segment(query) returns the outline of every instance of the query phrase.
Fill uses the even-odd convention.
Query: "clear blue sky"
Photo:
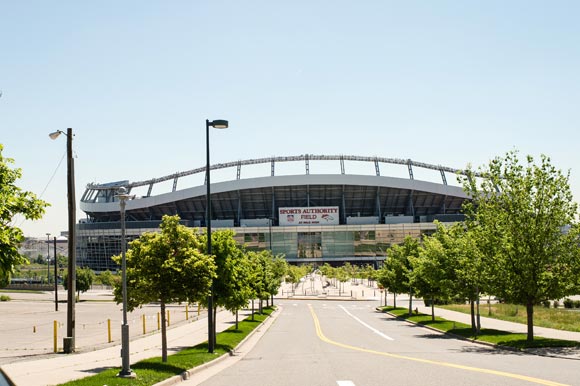
[[[5,1],[0,4],[0,142],[5,146],[3,156],[14,158],[24,174],[18,185],[39,194],[52,204],[42,221],[18,223],[28,236],[66,231],[66,162],[57,168],[67,146],[64,137],[52,142],[46,134],[72,126],[75,136],[77,200],[87,183],[148,179],[205,165],[205,119],[229,119],[231,129],[212,132],[212,163],[279,155],[318,154],[346,154],[405,158],[453,167],[478,166],[514,148],[527,155],[548,154],[558,168],[571,171],[571,184],[576,198],[580,197],[580,22],[580,2],[576,1],[301,1],[136,1]]]

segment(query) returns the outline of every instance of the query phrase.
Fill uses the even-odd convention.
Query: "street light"
[[[210,121],[206,119],[206,181],[207,187],[206,199],[207,213],[206,217],[207,233],[207,252],[210,257],[212,253],[211,232],[211,213],[210,168],[210,157],[209,134],[209,128],[213,127],[217,129],[224,129],[228,128],[228,120],[218,120]],[[210,292],[208,299],[208,352],[213,353],[215,348],[216,340],[216,331],[213,310],[213,295],[214,291],[213,280],[212,281]]]
[[[268,217],[269,223],[269,249],[272,256],[273,258],[272,241],[272,222],[276,219],[272,217]],[[271,302],[272,308],[274,305],[274,296],[275,295],[271,294]]]
[[[60,130],[50,133],[49,137],[54,140],[61,134],[65,134],[67,138],[67,185],[68,207],[68,256],[67,293],[67,336],[63,338],[63,351],[66,353],[71,353],[75,351],[75,313],[76,271],[76,233],[75,229],[76,217],[75,189],[74,172],[74,162],[72,148],[73,133],[72,128],[68,128],[66,133]]]
[[[46,233],[47,237],[47,284],[50,284],[50,233]]]
[[[57,262],[57,240],[56,235],[53,239],[54,241],[53,246],[54,244],[54,281],[55,301],[55,311],[58,311],[58,283]]]
[[[125,212],[126,200],[131,198],[125,187],[119,187],[116,197],[119,199],[120,207],[121,239],[122,269],[122,293],[123,309],[122,340],[122,347],[121,351],[122,361],[122,368],[117,376],[123,378],[135,378],[136,374],[130,369],[129,332],[129,326],[127,322],[127,289],[126,266],[126,246],[125,223]]]

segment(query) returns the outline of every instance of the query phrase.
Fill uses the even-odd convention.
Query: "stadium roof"
[[[345,223],[347,217],[399,215],[426,216],[456,214],[460,212],[462,203],[467,198],[461,187],[447,185],[446,173],[463,173],[458,169],[400,159],[338,155],[302,155],[298,156],[262,158],[212,165],[209,170],[237,168],[236,179],[212,184],[212,217],[219,219],[230,219],[237,223],[242,219],[250,219],[275,217],[279,207],[318,206],[339,206],[341,210],[341,223]],[[135,221],[159,220],[164,214],[179,214],[183,220],[204,221],[206,209],[206,185],[177,190],[179,178],[206,172],[206,167],[196,169],[138,182],[121,181],[103,184],[88,184],[81,200],[81,209],[95,222],[119,221],[119,205],[115,196],[119,187],[124,186],[130,191],[140,187],[147,187],[147,193],[127,202],[127,219]],[[310,161],[340,161],[340,174],[310,174]],[[345,173],[345,161],[357,161],[374,163],[375,175],[354,175]],[[304,162],[305,174],[279,176],[275,175],[276,162]],[[262,177],[241,179],[242,166],[270,163],[270,174]],[[408,170],[408,178],[381,176],[380,169],[381,164],[403,165]],[[414,167],[440,171],[441,183],[416,180],[414,176]],[[152,195],[153,187],[167,181],[173,181],[173,189],[156,195]]]

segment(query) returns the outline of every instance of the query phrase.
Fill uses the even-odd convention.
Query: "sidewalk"
[[[54,385],[89,376],[111,367],[121,367],[120,345],[99,350],[68,355],[62,354],[49,358],[8,364],[1,367],[6,376],[16,385]],[[203,342],[207,340],[207,317],[196,321],[172,328],[167,331],[168,355],[176,352],[185,347],[190,347]],[[159,333],[147,336],[130,341],[130,359],[132,364],[147,358],[161,356],[161,337]],[[235,315],[227,311],[217,313],[217,331],[220,332],[230,327],[235,321]],[[239,318],[241,320],[250,315],[250,311],[240,312]]]

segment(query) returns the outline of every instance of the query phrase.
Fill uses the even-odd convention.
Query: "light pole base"
[[[124,324],[121,326],[122,340],[121,356],[122,358],[122,368],[117,376],[121,378],[135,378],[136,374],[132,371],[130,367],[129,348],[129,325]]]
[[[133,379],[137,377],[136,373],[130,370],[128,372],[124,372],[122,369],[117,375],[117,377],[122,378],[128,378]]]
[[[64,337],[63,340],[63,351],[68,354],[74,352],[74,348],[75,346],[73,337]]]

